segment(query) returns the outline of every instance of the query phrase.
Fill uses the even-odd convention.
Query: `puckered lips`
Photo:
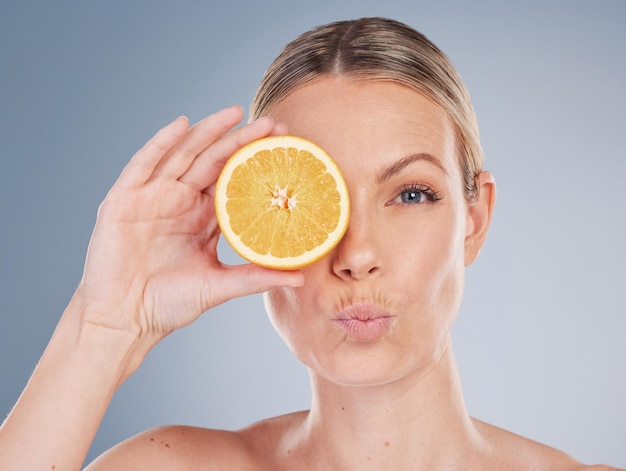
[[[333,320],[339,328],[345,332],[350,337],[359,341],[370,341],[378,339],[382,337],[390,331],[393,321],[393,316],[376,304],[370,303],[355,303],[337,312]]]

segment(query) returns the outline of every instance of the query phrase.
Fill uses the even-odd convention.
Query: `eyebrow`
[[[418,153],[409,155],[398,160],[387,167],[383,168],[378,174],[377,179],[377,183],[382,183],[399,173],[405,168],[411,164],[418,161],[425,160],[435,165],[443,171],[447,175],[448,173],[441,162],[438,158],[428,153]]]

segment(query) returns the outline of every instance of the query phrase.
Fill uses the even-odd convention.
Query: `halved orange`
[[[273,136],[257,140],[243,147],[228,160],[216,183],[215,206],[218,223],[224,236],[233,249],[246,260],[262,266],[280,269],[296,269],[313,263],[328,253],[342,238],[347,228],[349,217],[349,198],[346,184],[336,164],[328,154],[317,145],[303,138],[294,136]]]

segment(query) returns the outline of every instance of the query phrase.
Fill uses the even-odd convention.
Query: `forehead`
[[[326,150],[344,169],[367,162],[371,169],[386,165],[392,160],[416,153],[426,153],[437,157],[448,173],[457,173],[455,153],[455,133],[446,112],[438,105],[420,93],[406,86],[394,82],[382,81],[361,81],[336,77],[325,77],[297,89],[271,108],[268,114],[277,120],[287,124],[290,134],[302,136],[315,142]]]

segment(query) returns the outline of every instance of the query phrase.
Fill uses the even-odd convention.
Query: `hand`
[[[131,332],[148,341],[150,347],[172,331],[190,323],[206,310],[231,298],[287,285],[298,286],[304,282],[300,272],[280,272],[253,265],[227,266],[218,261],[216,249],[220,231],[215,217],[213,196],[215,182],[226,160],[240,147],[253,140],[272,134],[285,133],[284,127],[267,117],[228,133],[244,116],[240,107],[230,107],[212,115],[190,128],[186,118],[179,118],[160,130],[130,161],[100,207],[85,266],[85,270],[74,301],[80,300],[83,325]]]

